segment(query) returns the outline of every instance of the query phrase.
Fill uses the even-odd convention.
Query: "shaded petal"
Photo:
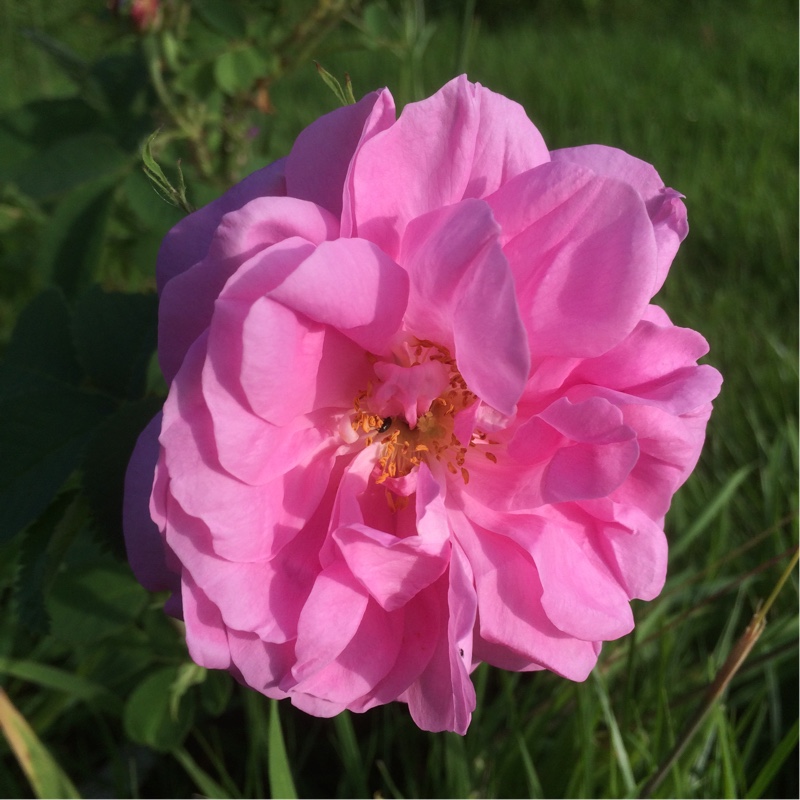
[[[618,149],[600,145],[589,145],[552,151],[551,155],[552,161],[566,161],[587,167],[599,175],[624,181],[636,189],[644,201],[653,226],[658,250],[658,268],[653,294],[661,288],[681,242],[688,233],[687,212],[680,193],[666,187],[653,166]]]
[[[364,697],[370,696],[374,687],[384,678],[394,665],[400,651],[403,629],[403,612],[391,614],[384,611],[374,601],[370,601],[366,607],[354,635],[341,653],[332,661],[299,681],[292,693],[303,693],[324,698],[328,702],[339,703],[349,706]]]
[[[170,230],[162,242],[157,261],[157,277],[159,293],[175,277],[203,259],[206,255],[219,222],[225,214],[240,208],[255,198],[267,196],[282,196],[286,194],[284,175],[285,159],[281,159],[253,173],[238,183],[216,200],[204,206],[183,219]]]
[[[525,656],[531,663],[535,663],[573,680],[584,680],[596,663],[597,654],[591,641],[583,641],[558,629],[549,618],[542,607],[542,584],[531,556],[512,540],[475,526],[463,517],[460,521],[451,517],[460,542],[463,546],[475,576],[478,602],[480,635],[485,640],[507,648],[511,653]]]
[[[203,520],[213,534],[215,553],[234,561],[253,561],[271,556],[304,526],[316,508],[328,482],[333,456],[315,458],[309,467],[297,466],[265,484],[253,486],[238,480],[220,466],[217,458],[215,436],[208,410],[198,389],[207,336],[203,336],[192,347],[172,387],[164,408],[164,419],[160,440],[166,455],[165,462],[170,478],[170,492],[189,515]]]
[[[529,335],[532,358],[600,355],[622,340],[638,324],[652,295],[657,265],[655,237],[643,201],[633,188],[621,182],[596,176],[588,170],[569,163],[552,163],[536,168],[512,180],[487,199],[503,231],[504,251],[515,277],[519,307]]]
[[[417,488],[417,535],[399,539],[394,535],[362,525],[353,525],[337,529],[333,535],[344,559],[353,574],[385,611],[392,611],[403,606],[412,598],[439,578],[447,567],[450,555],[449,532],[443,489],[433,477],[424,463],[419,469]]]
[[[172,570],[167,566],[166,546],[158,527],[151,517],[150,508],[150,499],[153,488],[155,470],[160,450],[158,438],[162,422],[162,414],[158,413],[148,424],[138,438],[126,470],[123,505],[123,528],[128,560],[137,580],[150,591],[179,590],[179,573]]]
[[[338,217],[342,211],[343,192],[352,159],[359,148],[366,130],[371,131],[387,127],[394,121],[393,104],[388,104],[384,95],[389,95],[386,89],[369,93],[356,103],[339,108],[319,118],[302,131],[296,139],[285,165],[286,192],[291,196],[310,201],[325,208]]]
[[[296,662],[291,673],[297,682],[301,682],[328,665],[342,653],[356,634],[360,626],[369,602],[368,595],[343,561],[337,560],[320,572],[300,616],[296,646]]]
[[[290,198],[261,197],[253,200],[243,207],[224,216],[220,221],[205,258],[172,279],[161,289],[159,311],[159,363],[167,381],[171,381],[190,345],[210,324],[215,302],[226,283],[244,265],[277,243],[297,241],[315,244],[338,235],[338,222],[325,210],[306,202]]]
[[[533,537],[530,548],[542,586],[541,604],[547,616],[556,627],[568,634],[587,641],[616,639],[633,629],[634,622],[627,595],[602,561],[586,541],[586,532],[579,523],[572,524],[565,518],[556,525],[547,525]]]
[[[458,368],[472,391],[488,404],[505,414],[511,414],[524,387],[530,364],[526,333],[518,311],[513,278],[498,244],[499,230],[487,205],[481,200],[466,200],[456,205],[430,212],[410,223],[403,241],[400,258],[410,277],[410,292],[405,321],[407,328],[417,335],[454,348]]]
[[[443,577],[437,585],[444,613],[448,615],[447,635],[440,634],[438,644],[427,667],[404,695],[413,719],[420,728],[431,731],[453,731],[463,735],[467,731],[476,702],[475,692],[469,676],[469,668],[472,658],[472,632],[475,622],[477,603],[470,564],[459,548],[454,547],[446,586]]]
[[[182,577],[183,616],[186,626],[186,640],[189,653],[193,661],[201,666],[211,669],[227,669],[231,663],[231,658],[225,626],[218,609],[198,586],[190,572],[184,570]]]

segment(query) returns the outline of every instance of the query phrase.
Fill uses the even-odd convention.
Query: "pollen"
[[[454,434],[455,416],[478,399],[469,389],[448,349],[429,340],[413,339],[397,358],[396,363],[403,367],[413,367],[428,361],[435,361],[447,368],[449,375],[448,384],[443,392],[432,400],[428,409],[409,424],[402,414],[390,410],[391,416],[385,416],[375,411],[385,409],[385,391],[374,394],[371,382],[354,397],[350,426],[366,447],[378,446],[374,481],[382,486],[392,479],[403,478],[424,463],[441,463],[450,474],[461,478],[465,485],[469,483],[470,474],[465,464],[470,449],[497,443],[488,439],[485,433],[476,431],[465,446]],[[407,498],[396,494],[387,486],[386,491],[387,503],[393,512],[408,504]],[[483,451],[486,458],[493,463],[498,463],[494,453]]]

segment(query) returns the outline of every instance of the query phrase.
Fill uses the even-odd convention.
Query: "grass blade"
[[[799,721],[795,720],[794,724],[781,741],[762,768],[745,795],[748,800],[763,797],[770,784],[788,757],[796,747],[798,742]]]
[[[37,797],[42,798],[58,797],[71,798],[80,798],[79,793],[69,778],[60,767],[25,719],[11,702],[4,690],[0,687],[0,726],[19,764],[29,781]]]
[[[269,756],[268,767],[271,797],[276,798],[298,798],[291,772],[282,733],[277,700],[271,699],[270,704],[269,737]]]

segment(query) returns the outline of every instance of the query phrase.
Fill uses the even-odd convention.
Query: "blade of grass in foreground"
[[[798,741],[799,721],[795,720],[794,724],[784,737],[778,746],[764,765],[744,797],[748,800],[763,797],[770,784],[786,760],[797,745]]]
[[[42,798],[56,797],[79,798],[79,793],[69,778],[63,771],[25,719],[11,702],[4,690],[0,687],[0,725],[17,760],[29,781],[37,797]]]
[[[644,785],[639,795],[640,798],[648,798],[657,789],[700,728],[709,713],[715,706],[757,642],[766,625],[766,616],[784,584],[794,570],[798,560],[798,550],[796,549],[793,556],[767,600],[756,612],[742,635],[733,646],[726,661],[719,670],[714,680],[708,688],[705,700],[688,724],[673,749],[656,772]]]
[[[282,733],[277,700],[271,699],[270,704],[269,741],[269,758],[268,767],[271,797],[276,798],[297,798],[297,793],[294,785]]]

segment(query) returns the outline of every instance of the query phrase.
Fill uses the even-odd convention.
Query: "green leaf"
[[[269,737],[269,756],[268,765],[270,789],[270,793],[273,798],[297,798],[297,793],[294,784],[282,734],[278,704],[277,700],[271,699],[270,704]]]
[[[96,703],[112,711],[121,711],[121,701],[105,687],[78,674],[37,662],[0,657],[0,675],[8,676],[51,690],[61,692],[77,701]]]
[[[226,710],[233,690],[233,680],[228,673],[220,670],[207,670],[204,681],[199,688],[202,707],[213,716],[218,716]]]
[[[194,715],[191,703],[187,702],[181,703],[176,716],[171,715],[170,700],[173,685],[178,678],[178,667],[173,666],[160,669],[147,677],[137,686],[126,703],[123,715],[123,720],[126,733],[131,740],[165,753],[179,747],[191,727]]]
[[[321,66],[318,62],[314,62],[319,75],[325,83],[336,96],[341,105],[347,105],[355,103],[355,98],[353,92],[351,79],[348,73],[345,74],[345,87],[343,88],[338,80],[329,72]]]
[[[235,39],[244,37],[246,33],[246,22],[235,4],[224,0],[193,0],[192,7],[208,26],[227,37]]]
[[[230,95],[246,92],[259,77],[265,77],[270,71],[270,65],[259,50],[253,47],[246,47],[227,51],[217,58],[214,64],[214,76],[217,84],[221,90]]]
[[[139,294],[105,291],[94,285],[81,295],[76,304],[72,327],[78,359],[94,385],[118,397],[133,399],[141,397],[145,390],[148,364],[157,342],[157,318],[158,300],[155,294]]]
[[[47,603],[52,618],[52,634],[60,640],[75,645],[82,645],[98,641],[124,629],[141,613],[148,601],[149,594],[134,580],[126,566],[110,561],[77,565],[58,575],[53,584]]]
[[[148,397],[136,402],[123,405],[105,420],[97,429],[86,451],[83,463],[83,490],[89,504],[96,527],[103,541],[116,556],[125,559],[122,525],[124,482],[127,466],[139,434],[162,406],[162,399],[155,397]]]
[[[37,200],[50,199],[83,185],[104,178],[120,178],[131,163],[131,158],[108,136],[98,132],[88,132],[60,140],[49,148],[28,158],[15,173],[14,181],[22,192]]]
[[[123,184],[123,192],[130,208],[144,226],[154,230],[163,237],[169,229],[179,222],[184,216],[174,205],[165,199],[146,176],[142,170],[134,170],[126,178]]]
[[[159,131],[155,131],[147,140],[141,152],[144,173],[160,196],[170,204],[181,208],[187,213],[191,213],[194,209],[186,197],[186,188],[179,161],[177,165],[179,183],[178,188],[174,187],[152,155],[152,144],[158,135]]]
[[[5,363],[0,368],[0,451],[4,456],[0,463],[0,542],[6,541],[31,522],[48,506],[63,483],[78,465],[94,430],[113,409],[113,404],[106,398],[40,376]]]
[[[68,193],[59,203],[51,220],[44,228],[37,259],[37,267],[46,279],[58,285],[71,298],[83,287],[98,279],[116,179],[107,177],[79,187]]]
[[[77,360],[70,330],[70,311],[62,295],[56,288],[46,290],[33,299],[23,310],[18,319],[6,352],[6,361],[19,367],[37,372],[67,383],[77,384],[81,376],[81,370]]]

